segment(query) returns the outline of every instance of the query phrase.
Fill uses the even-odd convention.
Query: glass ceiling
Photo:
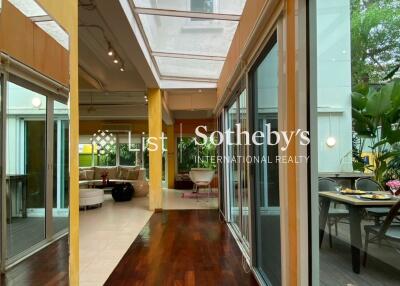
[[[227,54],[239,22],[246,0],[130,0],[132,9],[139,26],[147,47],[158,70],[161,80],[167,78],[216,82],[219,77]]]
[[[7,0],[12,4],[26,16],[30,18],[37,25],[44,31],[54,39],[67,50],[69,50],[69,37],[67,33],[62,29],[60,25],[56,22],[37,4],[35,0]]]
[[[234,15],[241,15],[246,1],[242,0],[177,0],[162,0],[158,1],[150,0],[133,0],[136,7],[145,8],[150,8],[170,10],[183,11],[193,11],[209,13],[229,14]]]

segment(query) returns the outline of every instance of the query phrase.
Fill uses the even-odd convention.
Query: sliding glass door
[[[3,99],[1,106],[1,145],[2,163],[1,186],[2,210],[1,217],[2,235],[1,246],[2,270],[30,254],[56,238],[67,233],[69,217],[69,126],[68,106],[65,99],[42,86],[40,87],[27,80],[5,72],[1,84],[1,99]]]
[[[7,132],[6,149],[6,188],[7,258],[12,258],[36,244],[45,239],[45,220],[46,176],[46,97],[12,82],[8,82],[8,87],[6,128]]]
[[[278,145],[267,144],[265,142],[261,145],[254,145],[255,157],[259,158],[260,163],[254,164],[255,173],[254,188],[255,228],[255,243],[256,248],[255,259],[256,269],[267,285],[281,285],[281,247],[280,212],[279,177],[278,164],[275,159],[278,155]],[[252,69],[250,75],[252,87],[252,92],[254,107],[254,132],[260,131],[267,136],[273,131],[278,131],[278,47],[275,36],[272,38],[260,59]],[[277,142],[277,138],[271,134],[270,142]]]
[[[53,147],[53,201],[52,221],[53,233],[56,234],[68,228],[69,218],[69,113],[67,104],[55,101],[54,102],[54,124]]]
[[[229,212],[229,220],[239,239],[241,244],[245,248],[247,253],[249,252],[249,199],[248,176],[248,165],[245,159],[248,154],[248,145],[245,144],[246,138],[245,132],[247,132],[248,127],[247,94],[243,84],[236,90],[234,102],[227,108],[226,115],[226,129],[229,130],[231,135],[226,143],[226,156],[227,160],[226,171],[227,184],[228,188]]]
[[[227,127],[231,132],[230,140],[229,140],[231,144],[227,144],[227,156],[228,160],[227,173],[228,182],[229,198],[229,202],[230,222],[233,227],[238,234],[240,234],[240,211],[239,176],[239,171],[237,163],[235,161],[237,157],[238,149],[235,142],[237,137],[235,132],[236,128],[236,124],[238,124],[238,112],[237,103],[236,101],[227,109]]]

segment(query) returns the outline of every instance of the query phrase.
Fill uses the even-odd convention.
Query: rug
[[[182,198],[192,199],[203,198],[216,198],[218,197],[218,193],[216,192],[211,192],[209,195],[207,192],[195,193],[193,193],[188,191],[183,193],[182,194]]]

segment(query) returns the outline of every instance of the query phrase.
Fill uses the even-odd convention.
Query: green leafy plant
[[[376,83],[383,79],[390,79],[399,70],[400,58],[400,0],[351,0],[351,35],[352,49],[351,53],[352,63],[352,77],[353,85],[362,82],[369,82]]]
[[[382,183],[388,170],[388,165],[392,159],[397,160],[400,155],[400,150],[396,148],[400,141],[400,79],[396,79],[380,87],[367,87],[366,84],[360,84],[353,89],[352,97],[353,130],[360,139],[358,153],[368,152],[372,153],[372,164],[366,166],[366,168],[374,172],[376,180]],[[359,162],[360,156],[358,157],[353,155],[354,161]]]

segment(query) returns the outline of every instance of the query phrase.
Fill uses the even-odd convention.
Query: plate
[[[359,197],[372,200],[388,200],[392,199],[392,196],[391,195],[377,194],[368,194],[366,195],[362,195]]]
[[[363,195],[367,193],[364,191],[359,190],[345,189],[346,190],[341,190],[340,193],[346,195]]]

